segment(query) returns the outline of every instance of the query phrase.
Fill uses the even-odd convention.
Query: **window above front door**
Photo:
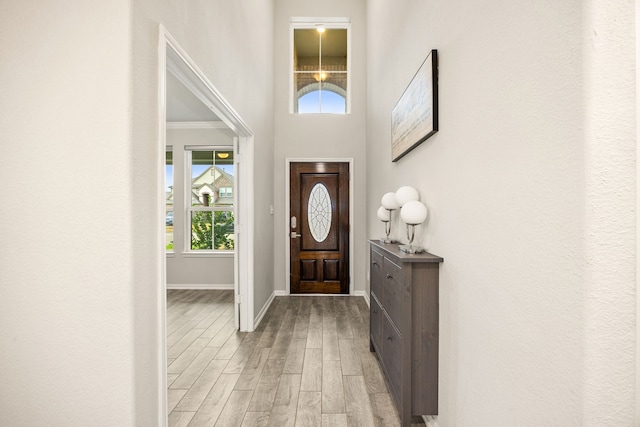
[[[349,90],[350,62],[350,27],[349,20],[342,18],[331,19],[293,18],[291,22],[291,55],[292,61],[291,72],[291,112],[297,114],[320,113],[346,114],[350,112]]]

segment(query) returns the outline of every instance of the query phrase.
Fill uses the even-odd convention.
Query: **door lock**
[[[290,234],[290,236],[292,239],[300,237],[302,237],[302,235],[298,233],[297,233],[294,231],[293,230]]]

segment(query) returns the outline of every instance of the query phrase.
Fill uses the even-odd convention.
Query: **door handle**
[[[290,233],[290,237],[293,239],[300,237],[302,237],[302,235],[298,233],[297,233],[294,231],[293,231]]]

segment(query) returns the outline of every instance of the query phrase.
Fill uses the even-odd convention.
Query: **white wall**
[[[289,269],[285,261],[285,246],[288,242],[285,221],[289,214],[285,210],[285,177],[288,172],[285,168],[285,158],[354,158],[354,166],[352,171],[355,193],[354,223],[351,228],[355,239],[355,249],[351,256],[355,274],[352,278],[352,289],[363,291],[365,286],[364,274],[365,270],[366,235],[365,224],[366,152],[365,127],[366,97],[366,77],[365,0],[342,1],[338,0],[323,1],[276,0],[274,42],[279,47],[275,52],[275,104],[275,149],[273,158],[275,163],[275,288],[284,292]],[[300,115],[289,114],[289,62],[290,48],[289,33],[291,17],[346,17],[351,19],[351,94],[352,100],[351,115],[314,114]]]
[[[0,226],[2,237],[0,283],[3,289],[0,336],[0,425],[113,426],[162,426],[160,392],[162,359],[160,303],[164,297],[161,287],[162,202],[151,188],[162,188],[157,168],[165,153],[158,143],[158,25],[163,23],[255,133],[255,158],[271,158],[273,149],[272,35],[273,3],[260,0],[189,2],[146,0],[120,0],[105,2],[55,1],[0,3],[0,81],[2,85],[0,131],[3,152],[0,158],[2,197],[15,208],[4,209]],[[273,165],[269,161],[255,164],[256,269],[256,305],[260,308],[273,292],[272,221],[268,208],[273,199]],[[40,188],[44,183],[48,191],[32,195],[24,188]],[[46,183],[39,179],[46,171]]]
[[[632,425],[634,404],[635,152],[633,4],[624,1],[594,2],[461,1],[398,2],[367,1],[368,50],[367,187],[368,236],[377,237],[383,228],[375,215],[382,194],[407,184],[417,187],[431,214],[418,239],[432,252],[444,257],[440,277],[440,364],[438,425],[442,426]],[[392,107],[431,48],[439,49],[440,131],[396,164],[390,161],[390,114]],[[396,221],[396,236],[406,241]]]
[[[69,0],[45,2],[1,2],[0,7],[0,79],[2,90],[0,105],[0,176],[3,212],[0,222],[0,284],[2,295],[0,320],[0,425],[105,425],[135,426],[136,390],[133,380],[135,364],[134,260],[132,256],[134,204],[129,187],[133,162],[131,158],[130,109],[132,99],[130,73],[131,16],[128,1],[94,2]],[[25,190],[31,188],[45,188],[35,194]]]
[[[184,240],[185,220],[181,200],[184,200],[184,156],[184,146],[208,145],[213,146],[233,146],[233,138],[229,130],[221,129],[168,129],[166,133],[166,142],[168,146],[172,146],[174,163],[174,250],[167,255],[166,274],[167,286],[173,288],[234,288],[234,253],[225,254],[221,253],[210,255],[199,254],[197,255],[185,253]]]

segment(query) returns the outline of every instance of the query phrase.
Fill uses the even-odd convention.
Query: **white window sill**
[[[167,251],[166,253],[166,257],[169,258],[173,258],[175,257],[175,253],[172,251]]]
[[[189,258],[234,258],[234,251],[200,251],[198,252],[182,252],[182,257]]]

